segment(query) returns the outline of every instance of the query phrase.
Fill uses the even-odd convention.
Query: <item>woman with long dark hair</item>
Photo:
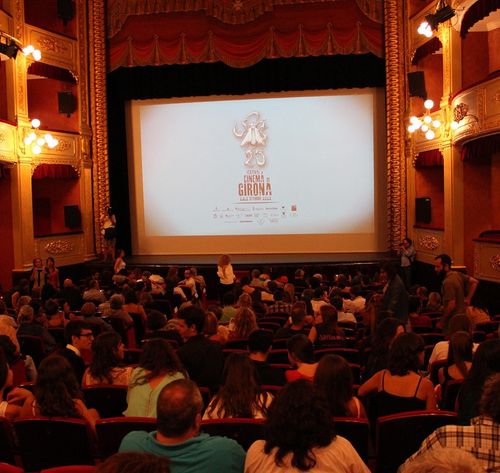
[[[330,412],[332,416],[343,416],[361,418],[366,418],[366,413],[362,404],[354,394],[353,387],[353,378],[351,369],[348,363],[343,357],[336,355],[326,355],[321,358],[316,371],[313,384],[322,398],[327,402]]]
[[[246,354],[231,353],[226,360],[224,371],[224,382],[219,391],[212,399],[205,412],[203,418],[206,419],[236,417],[245,418],[265,418],[267,410],[273,399],[272,395],[266,392],[262,392],[258,383],[257,378],[256,369]]]
[[[338,319],[337,310],[333,305],[325,304],[320,306],[318,310],[322,323],[312,327],[309,333],[308,337],[315,346],[317,348],[336,346],[342,346],[345,342],[345,336],[344,331],[337,326]]]
[[[128,386],[133,367],[123,366],[124,354],[124,345],[120,335],[115,332],[106,332],[99,335],[93,342],[92,347],[93,357],[89,368],[87,368],[84,374],[82,384],[84,386],[89,386],[99,384],[106,384],[123,385]]]
[[[128,406],[124,414],[126,416],[133,416],[156,417],[156,407],[159,394],[164,387],[171,382],[176,380],[185,378],[184,371],[179,359],[169,343],[165,339],[150,339],[144,346],[138,367],[134,369],[132,373],[127,396]]]
[[[21,411],[21,416],[26,417],[38,416],[57,417],[81,418],[87,421],[91,426],[95,426],[95,421],[100,417],[95,409],[88,409],[83,402],[83,396],[72,368],[70,364],[64,357],[57,355],[52,355],[42,360],[38,369],[38,374],[34,389],[34,396],[27,399],[24,404]]]
[[[452,380],[463,380],[467,377],[472,364],[473,350],[473,342],[470,333],[462,331],[454,333],[450,339],[449,349],[447,361],[445,366],[439,370],[438,375],[440,384],[443,385]]]
[[[333,419],[327,407],[310,383],[304,380],[299,380],[285,386],[279,393],[269,408],[265,432],[265,440],[258,440],[251,445],[247,453],[244,469],[245,473],[298,471],[321,472],[329,471],[336,472],[369,473],[368,469],[348,440],[335,434]]]
[[[285,371],[285,377],[288,382],[303,378],[312,382],[318,364],[314,360],[314,348],[311,341],[304,334],[298,334],[293,336],[287,341],[288,357],[290,362],[295,369]]]

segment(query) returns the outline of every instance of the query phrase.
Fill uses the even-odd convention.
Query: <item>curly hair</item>
[[[393,342],[390,348],[388,364],[388,369],[392,375],[403,376],[412,371],[417,372],[421,366],[420,354],[424,351],[425,346],[424,341],[420,336],[412,332],[399,335]]]
[[[313,383],[319,394],[328,404],[332,416],[349,416],[348,402],[353,398],[353,378],[350,366],[344,358],[340,356],[331,354],[322,357],[316,370]]]
[[[134,385],[143,385],[150,381],[150,380],[163,374],[172,374],[178,372],[184,372],[181,362],[171,346],[165,339],[150,339],[143,347],[143,351],[139,363],[139,367],[143,368],[146,373],[142,376],[136,379]]]
[[[43,360],[40,364],[34,390],[35,399],[41,415],[51,417],[55,416],[62,417],[81,417],[76,408],[74,400],[83,398],[72,367],[68,361],[64,357],[57,355],[51,355]]]
[[[266,406],[268,397],[268,393],[263,393],[257,380],[256,368],[246,354],[236,353],[231,353],[226,360],[224,370],[224,382],[216,396],[215,395],[208,410],[208,414],[212,414],[215,410],[217,417],[234,417],[253,418],[255,410],[263,412],[265,414],[267,410]]]
[[[483,393],[480,402],[480,412],[485,415],[492,418],[495,423],[500,423],[500,374],[496,373],[488,378],[484,384]]]
[[[234,331],[235,335],[239,338],[248,338],[251,332],[252,332],[258,328],[255,313],[250,308],[244,307],[240,307],[237,311],[235,316],[233,320],[234,324]]]
[[[93,355],[89,370],[92,377],[102,383],[106,383],[113,384],[112,369],[119,366],[122,361],[118,355],[118,348],[122,340],[120,335],[115,332],[106,332],[99,335],[94,341],[92,345],[92,349]]]
[[[266,424],[264,453],[269,454],[276,447],[275,462],[278,467],[285,467],[284,458],[287,454],[292,453],[291,466],[302,471],[313,469],[317,462],[313,448],[328,446],[335,438],[333,419],[325,403],[316,392],[311,383],[302,379],[288,384],[278,393],[276,398],[269,408]]]
[[[170,461],[167,457],[155,455],[149,453],[127,452],[114,454],[105,461],[96,467],[96,473],[170,473]]]

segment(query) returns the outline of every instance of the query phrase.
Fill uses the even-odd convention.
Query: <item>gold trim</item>
[[[424,248],[432,251],[439,247],[439,240],[435,236],[427,235],[422,235],[420,236],[419,237],[419,245]]]
[[[495,254],[497,255],[492,256],[489,261],[492,269],[496,271],[500,271],[500,254]]]
[[[384,17],[386,72],[386,116],[387,138],[387,212],[388,240],[389,248],[393,250],[397,249],[403,235],[406,235],[406,165],[404,155],[405,149],[403,119],[406,95],[403,86],[405,82],[405,51],[403,11],[404,3],[397,0],[385,0],[384,5]]]
[[[67,240],[56,240],[47,244],[44,248],[47,253],[55,255],[60,255],[72,253],[75,249],[74,245],[71,241]]]

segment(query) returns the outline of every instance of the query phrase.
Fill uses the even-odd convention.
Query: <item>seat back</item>
[[[335,428],[335,432],[339,435],[349,440],[360,456],[365,462],[368,458],[368,454],[370,430],[370,425],[368,420],[349,417],[334,417]]]
[[[24,473],[24,471],[22,468],[6,463],[0,463],[0,473]]]
[[[19,446],[19,453],[23,467],[27,471],[39,471],[46,468],[69,465],[94,465],[93,437],[89,427],[85,421],[78,419],[46,418],[41,417],[37,418],[21,419],[12,422]]]
[[[315,358],[318,362],[321,358],[321,357],[327,354],[332,354],[342,356],[348,363],[355,364],[360,364],[360,357],[359,350],[351,348],[346,348],[332,347],[330,348],[324,348],[315,350]]]
[[[99,413],[101,418],[120,417],[127,407],[127,386],[101,384],[99,385],[90,386],[82,389],[86,406],[89,408],[95,408]]]
[[[240,338],[236,339],[236,338],[231,340],[231,339],[226,342],[225,347],[225,348],[232,349],[236,349],[247,350],[248,348],[248,338]]]
[[[376,473],[396,473],[398,468],[404,461],[418,450],[424,439],[438,428],[445,425],[457,423],[457,418],[456,413],[445,411],[414,411],[381,417],[377,420],[376,433],[376,442],[377,460]]]
[[[217,419],[203,420],[201,424],[201,431],[213,436],[223,436],[231,438],[238,442],[246,451],[253,442],[260,439],[264,439],[264,434],[265,432],[263,419],[233,418],[228,418],[226,419]]]
[[[156,429],[156,419],[145,417],[118,417],[114,418],[102,419],[96,422],[96,430],[98,442],[98,446],[99,454],[102,458],[106,458],[118,452],[122,439],[129,433],[133,431],[143,431],[150,432]]]
[[[42,338],[37,336],[23,335],[18,335],[17,337],[20,345],[21,353],[26,355],[30,355],[33,359],[37,367],[41,361],[45,356],[45,350]]]
[[[458,395],[463,383],[463,380],[453,380],[447,382],[443,389],[441,405],[441,409],[451,411],[455,411],[455,407]]]
[[[288,350],[286,349],[272,349],[269,353],[267,361],[271,364],[289,364],[290,362],[288,356]]]
[[[11,423],[4,417],[0,417],[0,462],[11,463],[15,463],[15,445],[14,434]]]

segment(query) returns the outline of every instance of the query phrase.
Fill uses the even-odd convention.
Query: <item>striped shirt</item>
[[[490,417],[480,416],[472,419],[470,426],[447,425],[439,428],[424,440],[419,450],[405,462],[405,466],[426,451],[441,447],[446,448],[457,448],[462,449],[470,453],[476,457],[486,472],[492,473],[500,471],[500,424],[495,422]]]

